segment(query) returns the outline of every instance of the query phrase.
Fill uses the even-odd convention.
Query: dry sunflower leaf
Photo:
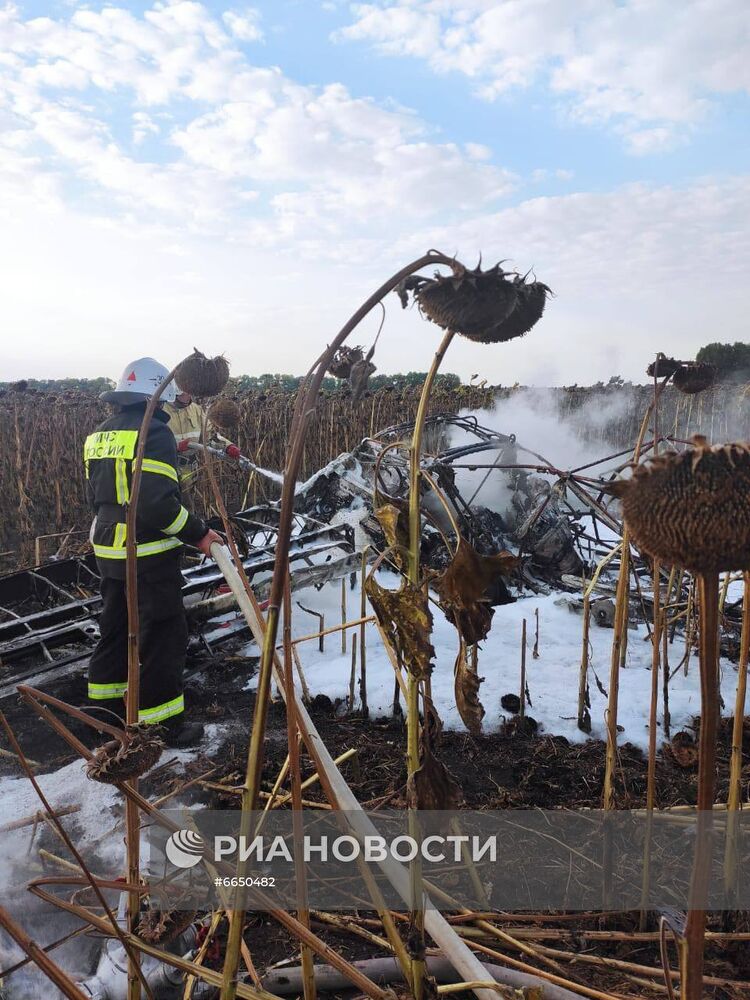
[[[478,691],[483,679],[479,678],[475,669],[467,658],[467,648],[465,642],[461,639],[459,650],[454,669],[454,682],[456,705],[462,720],[471,734],[477,736],[481,733],[482,721],[485,714],[485,710],[478,697]]]
[[[431,661],[435,654],[430,638],[433,622],[425,590],[403,581],[400,590],[388,590],[381,587],[371,575],[365,582],[365,590],[381,626],[391,641],[400,662],[413,676],[420,680],[426,678],[432,671]]]
[[[405,568],[405,552],[409,547],[409,533],[408,510],[405,504],[401,501],[383,504],[373,511],[384,533],[387,547],[393,549],[392,559],[401,569]]]
[[[197,915],[195,910],[148,910],[141,913],[136,932],[144,940],[153,944],[166,944],[174,940],[193,923]]]
[[[460,786],[443,763],[435,757],[429,747],[424,746],[421,765],[407,780],[407,803],[409,808],[420,810],[431,810],[448,811],[458,809],[464,801]]]
[[[360,398],[366,390],[369,382],[369,378],[376,369],[376,366],[368,359],[363,359],[353,364],[349,376],[349,382],[352,393],[352,398],[355,402]]]
[[[490,629],[494,611],[485,598],[486,591],[499,575],[507,576],[518,564],[518,558],[505,550],[489,556],[478,554],[464,538],[460,538],[457,550],[450,564],[437,580],[436,587],[446,616],[456,627],[467,645],[472,645],[486,637]]]

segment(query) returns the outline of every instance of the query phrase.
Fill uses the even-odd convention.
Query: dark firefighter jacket
[[[100,425],[85,441],[83,456],[91,501],[96,515],[92,533],[92,543],[102,576],[125,579],[126,543],[126,507],[130,498],[133,462],[136,454],[138,435],[145,409],[145,403],[125,407]],[[176,549],[184,542],[195,544],[207,531],[205,524],[182,505],[177,469],[177,454],[175,438],[168,427],[168,416],[158,409],[150,423],[144,457],[136,521],[136,537],[139,574],[156,572],[167,563],[173,563]]]

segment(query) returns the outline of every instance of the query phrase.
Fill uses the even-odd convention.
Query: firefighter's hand
[[[210,549],[212,544],[216,542],[223,545],[224,544],[224,540],[220,534],[210,528],[203,537],[197,544],[197,548],[206,556],[210,556]]]
[[[186,438],[180,441],[177,446],[177,452],[182,453],[188,452],[190,444],[190,439]]]
[[[226,447],[225,452],[228,457],[234,459],[238,459],[242,456],[240,450],[235,444],[231,444]]]

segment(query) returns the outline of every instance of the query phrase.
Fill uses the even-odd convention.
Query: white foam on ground
[[[520,692],[520,659],[522,620],[527,619],[527,681],[532,704],[526,710],[540,725],[540,730],[580,743],[588,737],[577,726],[578,682],[582,648],[582,616],[557,605],[559,592],[546,596],[524,596],[515,603],[496,608],[490,634],[481,645],[478,674],[485,679],[478,694],[485,708],[484,732],[495,732],[508,717],[499,704],[503,694]],[[648,720],[651,685],[651,646],[644,626],[629,630],[626,665],[620,673],[618,724],[623,727],[619,742],[630,742],[645,749],[648,743]],[[348,630],[347,652],[342,655],[340,634],[326,636],[324,653],[320,653],[315,639],[297,646],[311,693],[344,700],[348,695],[351,666],[351,636],[360,629]],[[459,645],[456,630],[433,605],[434,627],[432,638],[435,653],[432,689],[435,705],[447,729],[460,730],[464,727],[455,705],[453,669]],[[366,628],[367,691],[370,711],[373,716],[390,715],[394,689],[394,672],[374,624]],[[613,630],[591,624],[590,633],[590,685],[592,738],[604,739],[606,700],[594,681],[593,670],[608,690]],[[293,637],[297,637],[317,631],[317,619],[301,611],[295,602],[324,613],[326,628],[341,622],[341,584],[331,584],[319,592],[311,588],[294,594]],[[669,683],[669,695],[672,733],[688,725],[700,711],[698,654],[692,653],[687,677],[681,668]],[[721,659],[722,694],[727,715],[732,713],[737,680],[736,665]],[[360,595],[358,582],[354,590],[347,589],[347,619],[359,618]],[[670,670],[675,668],[684,654],[684,640],[678,636],[670,648]],[[539,614],[539,659],[532,658],[536,610]],[[383,586],[396,586],[395,575],[381,574]],[[662,741],[660,693],[658,741]],[[252,689],[257,682],[255,677],[248,684]]]

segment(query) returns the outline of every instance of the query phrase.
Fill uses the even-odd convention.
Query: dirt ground
[[[443,732],[436,749],[462,787],[467,809],[600,807],[604,773],[604,744],[595,740],[573,745],[563,737],[526,732],[511,724],[502,733],[473,737],[466,733]],[[256,667],[257,659],[227,652],[210,660],[197,658],[190,664],[187,694],[189,715],[223,725],[225,734],[219,745],[198,753],[179,775],[170,764],[169,751],[141,787],[151,798],[167,793],[214,768],[210,781],[236,787],[242,782],[254,695],[242,689]],[[660,967],[655,915],[650,916],[647,939],[623,941],[587,937],[590,932],[638,930],[638,914],[603,915],[592,914],[499,915],[495,921],[506,930],[520,928],[537,943],[577,954],[578,960],[560,959],[566,976],[595,988],[626,996],[660,996],[637,982],[636,973],[586,963],[586,955],[629,962],[656,969]],[[358,753],[340,768],[360,802],[367,807],[398,808],[404,806],[405,780],[404,758],[405,728],[401,718],[370,720],[345,715],[325,697],[317,697],[309,708],[317,727],[334,757],[354,747]],[[677,751],[660,751],[657,762],[657,804],[662,807],[696,802],[697,764],[692,731],[677,740]],[[19,702],[3,706],[23,746],[47,771],[73,759],[65,744]],[[298,946],[286,931],[264,914],[249,914],[246,939],[259,972],[281,961],[298,964]],[[646,761],[640,750],[626,743],[618,749],[617,800],[621,808],[635,808],[645,803]],[[707,946],[707,974],[731,983],[750,978],[750,941],[727,943],[712,940]],[[286,723],[283,702],[270,709],[264,769],[264,786],[269,790],[287,754]],[[350,960],[383,954],[355,928],[333,928],[314,915],[313,930]],[[731,723],[723,722],[720,733],[717,800],[726,800]],[[226,808],[238,805],[238,795],[194,785],[187,794],[192,800]],[[54,693],[75,705],[85,704],[83,677],[59,686]],[[476,937],[475,942],[540,968],[538,959],[528,958],[501,940]],[[706,995],[722,999],[749,995],[729,983],[710,987]],[[91,746],[101,740],[75,721],[70,728]],[[732,930],[750,930],[747,914],[732,915]],[[746,773],[750,780],[750,718],[745,726]],[[324,802],[320,787],[316,784],[304,793],[307,800]],[[18,773],[13,762],[0,757],[0,774]],[[303,752],[303,777],[313,773],[315,767]],[[719,918],[710,920],[712,931],[726,929]],[[375,922],[368,929],[383,934]]]

